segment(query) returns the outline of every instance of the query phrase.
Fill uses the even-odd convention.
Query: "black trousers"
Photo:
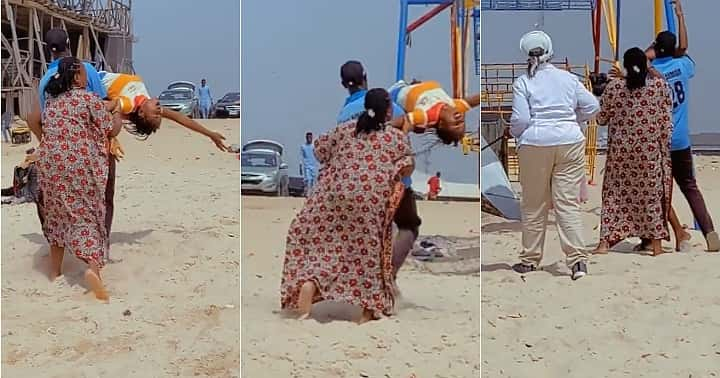
[[[671,151],[672,169],[672,174],[675,181],[688,202],[694,217],[701,229],[704,235],[714,231],[714,226],[703,197],[697,185],[694,173],[693,157],[691,147],[683,150]]]
[[[417,238],[419,231],[419,227],[422,222],[417,212],[417,207],[414,192],[411,188],[406,188],[398,208],[394,216],[394,221],[399,230],[409,230],[413,232],[416,238]]]

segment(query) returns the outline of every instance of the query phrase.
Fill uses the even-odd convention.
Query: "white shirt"
[[[567,145],[582,142],[585,138],[579,123],[589,120],[600,108],[598,100],[572,73],[557,68],[551,64],[545,63],[540,66],[533,78],[523,75],[515,80],[513,87],[513,101],[511,121],[511,133],[517,140],[518,145],[549,146]]]

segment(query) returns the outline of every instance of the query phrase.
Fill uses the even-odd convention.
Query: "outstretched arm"
[[[203,135],[211,139],[220,150],[224,152],[229,152],[229,147],[224,142],[225,138],[222,134],[210,130],[204,127],[197,122],[184,115],[181,113],[163,107],[162,112],[162,116],[175,122],[187,128]]]
[[[680,0],[675,0],[674,2],[675,14],[677,15],[678,23],[678,35],[679,43],[676,52],[675,57],[685,56],[687,52],[688,46],[687,30],[683,11],[682,6]]]

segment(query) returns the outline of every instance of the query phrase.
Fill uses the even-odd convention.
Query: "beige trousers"
[[[523,250],[520,257],[522,263],[539,267],[543,254],[546,232],[546,226],[551,203],[554,204],[561,247],[566,256],[567,266],[572,267],[575,263],[587,260],[582,234],[583,228],[580,204],[578,199],[581,183],[585,173],[585,143],[581,142],[577,144],[545,147],[521,145],[518,151],[520,170],[520,181],[522,188],[522,240]]]

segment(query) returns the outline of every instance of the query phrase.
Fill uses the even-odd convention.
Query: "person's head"
[[[367,79],[366,74],[362,65],[360,62],[351,60],[342,65],[340,71],[342,85],[351,93],[364,89],[367,89]]]
[[[313,140],[313,136],[312,132],[307,132],[305,136],[307,145],[308,144],[311,144]]]
[[[676,50],[676,46],[677,40],[675,34],[669,31],[663,31],[658,34],[653,44],[653,49],[655,53],[655,57],[657,58],[674,57]]]
[[[552,40],[548,35],[542,31],[532,31],[524,34],[520,41],[520,48],[527,57],[528,64],[527,73],[529,77],[534,77],[538,67],[540,64],[548,62],[552,59],[554,52],[553,53]]]
[[[74,88],[81,88],[83,89],[87,87],[87,75],[84,66],[80,60],[74,57],[70,56],[60,59],[57,69],[57,71],[48,82],[45,87],[45,92],[49,94],[50,96],[55,97]]]
[[[61,28],[54,28],[49,30],[46,34],[45,38],[45,42],[53,58],[54,59],[68,55],[69,55],[69,50],[68,52],[70,41],[67,32]]]
[[[127,131],[137,136],[146,138],[150,135],[158,130],[161,124],[162,118],[162,109],[157,98],[152,98],[146,100],[139,106],[137,110],[129,114],[128,117],[129,121],[133,124]]]
[[[201,86],[204,86],[202,87],[206,86],[206,79],[202,79],[201,82]]]
[[[439,116],[438,124],[435,132],[439,139],[445,144],[456,143],[461,140],[465,133],[465,114],[458,111],[454,106],[445,105],[441,110]]]
[[[389,94],[384,88],[375,88],[368,91],[365,97],[364,104],[365,110],[360,116],[356,124],[356,134],[364,133],[369,133],[381,130],[385,127],[386,122],[391,119],[392,113],[391,99]]]
[[[648,73],[648,64],[646,55],[644,51],[637,47],[633,47],[625,52],[623,58],[623,65],[627,73],[625,80],[627,88],[631,90],[637,89],[645,86]]]
[[[436,177],[440,178],[441,177],[441,173],[439,172],[440,171],[436,172]]]

